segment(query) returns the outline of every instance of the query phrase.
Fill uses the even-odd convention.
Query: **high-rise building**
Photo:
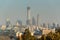
[[[27,23],[26,21],[27,25],[31,25],[31,20],[30,15],[31,17],[30,12],[30,7],[27,7]]]
[[[34,17],[32,17],[32,25],[36,25],[36,21]]]
[[[56,27],[55,23],[51,24],[53,25],[52,28],[55,28]]]
[[[39,14],[37,14],[37,26],[39,26]]]
[[[31,20],[30,19],[30,7],[27,7],[27,19]]]
[[[57,24],[57,27],[59,27],[59,24]]]
[[[22,21],[21,20],[17,20],[17,24],[18,26],[22,26]]]
[[[10,19],[8,17],[6,20],[6,27],[9,27],[10,23]]]
[[[43,22],[43,27],[47,28],[46,27],[46,24],[44,23]]]
[[[47,27],[50,28],[50,25],[49,22]]]

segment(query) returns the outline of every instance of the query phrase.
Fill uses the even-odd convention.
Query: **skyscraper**
[[[22,21],[21,20],[17,20],[17,25],[22,26]]]
[[[31,25],[31,20],[30,15],[31,17],[30,12],[30,7],[27,7],[27,23],[26,21],[27,25]]]
[[[34,17],[32,17],[32,25],[36,25],[36,21]]]
[[[46,27],[46,25],[47,24],[43,23],[43,27]]]
[[[30,7],[27,7],[27,19],[30,20]]]
[[[37,14],[37,26],[39,26],[39,14]]]
[[[55,23],[51,24],[53,25],[52,28],[55,28],[56,27]]]
[[[58,24],[57,25],[58,28],[60,25]]]
[[[6,27],[9,27],[10,23],[10,19],[8,17],[6,20]]]

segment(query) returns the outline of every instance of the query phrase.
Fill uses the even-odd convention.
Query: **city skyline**
[[[30,8],[31,12],[31,19],[34,15],[35,19],[37,19],[37,14],[41,15],[40,16],[40,20],[39,18],[41,24],[42,23],[54,23],[52,22],[59,23],[60,25],[60,18],[59,20],[60,16],[60,10],[59,12],[60,8],[60,4],[59,6],[60,2],[60,0],[55,1],[57,0],[3,0],[5,1],[1,0],[0,1],[0,25],[5,23],[6,22],[6,18],[9,17],[12,24],[16,23],[14,22],[18,20],[22,20],[22,23],[25,24],[26,24],[27,14],[27,6],[30,6],[31,10]]]

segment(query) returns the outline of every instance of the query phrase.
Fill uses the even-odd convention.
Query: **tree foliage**
[[[55,33],[50,32],[50,33],[46,35],[42,35],[42,37],[37,40],[60,40],[60,29],[57,29]],[[23,35],[22,34],[22,39],[25,40],[36,40],[38,39],[34,36],[31,36],[31,31],[30,33],[29,29],[26,29]]]
[[[29,29],[26,29],[23,35],[22,34],[22,39],[25,40],[35,40],[37,39],[33,36],[31,36],[31,31],[30,33]]]
[[[40,40],[60,40],[60,29],[57,29],[55,33],[50,32],[50,33],[45,36],[45,35],[40,38]]]

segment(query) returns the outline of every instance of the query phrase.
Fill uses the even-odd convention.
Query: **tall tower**
[[[32,17],[32,25],[36,25],[36,21],[34,17]]]
[[[39,14],[37,14],[37,26],[39,26]]]
[[[30,20],[30,7],[27,7],[27,19]]]
[[[30,7],[28,5],[27,10],[27,25],[31,25],[31,21],[30,14]]]

